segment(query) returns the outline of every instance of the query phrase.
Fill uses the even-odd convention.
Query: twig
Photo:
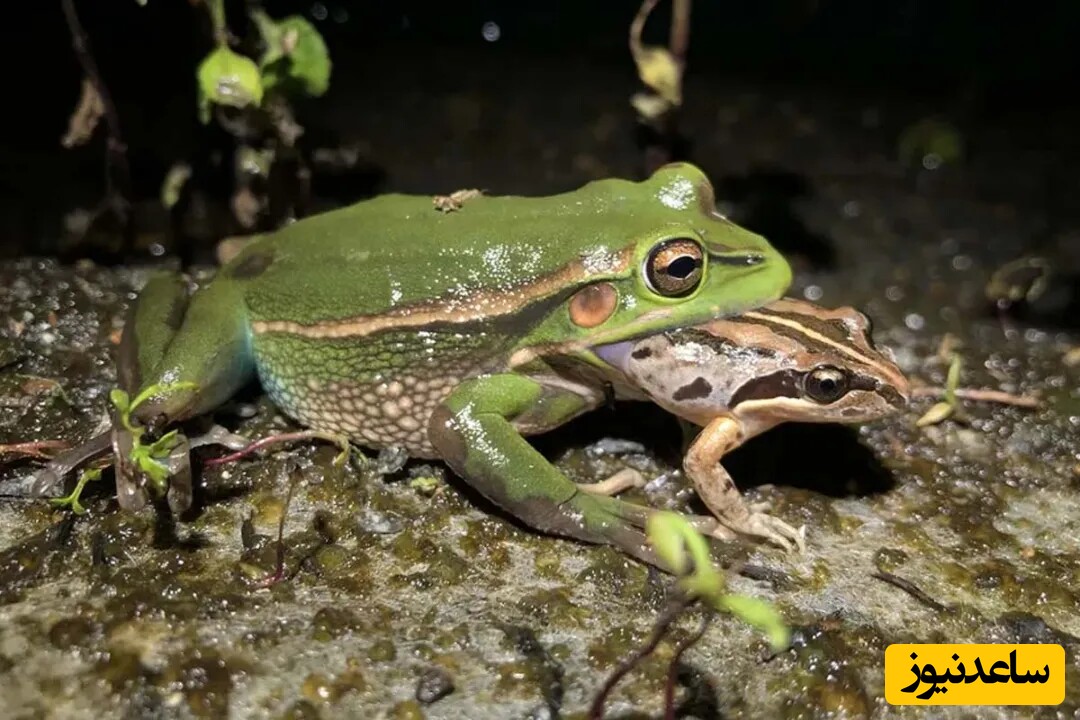
[[[298,473],[290,471],[286,497],[279,520],[278,536],[276,543],[276,556],[275,571],[254,583],[255,587],[261,589],[272,587],[286,578],[285,566],[286,550],[284,543],[284,531],[286,519],[289,508],[297,482]]]
[[[870,575],[911,595],[914,599],[936,611],[941,612],[947,610],[946,606],[935,600],[913,583],[897,575],[884,571],[878,571]]]
[[[689,43],[691,0],[674,0],[669,41],[669,49],[681,66],[685,66],[685,59]]]
[[[315,439],[322,439],[342,446],[343,439],[327,433],[309,430],[271,435],[255,441],[239,450],[221,457],[208,459],[203,464],[207,466],[214,466],[233,462],[267,446],[288,442]],[[347,452],[348,448],[345,444],[342,452]]]
[[[987,389],[965,388],[958,388],[954,391],[956,398],[981,402],[989,402],[1014,406],[1033,408],[1041,407],[1043,403],[1041,399],[1031,396],[1013,394],[1002,391]],[[943,397],[947,391],[945,387],[931,386],[913,387],[910,394],[914,397]]]
[[[607,698],[621,679],[627,674],[643,659],[653,652],[667,633],[671,626],[687,607],[695,601],[680,592],[658,618],[649,641],[631,655],[620,662],[616,669],[608,678],[591,704],[588,716],[588,720],[602,720],[605,702]]]
[[[651,12],[660,0],[644,0],[633,20],[629,29],[630,36],[629,43],[631,54],[636,58],[640,56],[644,49],[641,42],[641,36],[646,22]],[[674,24],[671,32],[674,33]]]
[[[25,456],[41,458],[47,458],[51,457],[51,451],[58,451],[67,449],[70,445],[67,441],[61,440],[42,440],[19,443],[5,444],[0,444],[0,456],[8,455]]]
[[[664,720],[675,720],[675,708],[674,697],[679,663],[684,652],[698,642],[705,632],[713,619],[714,614],[711,609],[707,608],[699,628],[690,636],[678,645],[670,663],[665,685],[664,705],[665,711]]]
[[[130,216],[127,211],[130,183],[130,171],[126,154],[126,146],[122,138],[118,114],[94,59],[88,38],[76,12],[73,0],[61,0],[61,5],[70,33],[74,52],[86,78],[93,86],[99,98],[107,130],[105,165],[106,195],[105,204],[111,205],[123,222],[126,237],[130,230]]]

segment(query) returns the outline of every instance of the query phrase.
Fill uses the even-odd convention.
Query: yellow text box
[[[886,647],[884,669],[885,699],[892,705],[1056,705],[1063,702],[1065,695],[1065,653],[1062,645],[1052,644],[893,644]]]

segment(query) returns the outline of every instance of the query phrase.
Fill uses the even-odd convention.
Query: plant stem
[[[705,614],[699,627],[694,633],[678,645],[675,653],[670,663],[665,686],[664,706],[665,710],[664,720],[675,720],[675,709],[674,696],[678,673],[678,666],[684,652],[698,642],[704,634],[713,619],[714,614],[711,608],[706,607]]]
[[[87,35],[79,19],[73,0],[61,0],[61,5],[71,37],[73,49],[85,76],[94,87],[101,100],[108,135],[105,163],[106,197],[105,202],[113,207],[121,219],[124,227],[125,244],[129,244],[131,227],[130,216],[127,211],[130,186],[130,171],[126,153],[127,147],[122,138],[118,114],[96,64]]]
[[[607,680],[591,704],[587,720],[602,720],[606,700],[620,680],[627,674],[643,659],[652,653],[667,634],[671,626],[675,622],[685,609],[691,605],[695,600],[676,590],[676,596],[668,604],[655,623],[652,635],[646,644],[621,662]]]
[[[956,398],[978,402],[986,402],[1030,408],[1037,408],[1042,406],[1042,401],[1038,398],[1025,395],[1019,395],[991,389],[963,388],[957,388],[953,391]],[[933,397],[948,395],[948,388],[929,386],[914,387],[911,392],[912,397]]]
[[[692,0],[674,0],[673,11],[669,39],[669,50],[678,61],[681,66],[685,66],[685,58],[689,44],[690,20]]]
[[[213,29],[214,41],[220,46],[227,46],[228,42],[228,34],[224,4],[224,0],[204,0],[209,13]]]

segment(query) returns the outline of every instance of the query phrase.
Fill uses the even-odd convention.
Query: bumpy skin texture
[[[608,498],[579,498],[573,484],[532,452],[521,435],[544,432],[600,404],[611,386],[625,387],[624,379],[591,351],[594,346],[739,313],[779,298],[791,283],[791,268],[765,239],[727,221],[716,212],[711,185],[696,167],[667,165],[641,184],[618,179],[598,180],[570,193],[547,197],[478,197],[452,212],[436,211],[429,196],[388,195],[300,221],[247,244],[190,302],[181,298],[175,281],[158,280],[124,332],[121,376],[131,392],[152,383],[193,381],[199,389],[174,392],[139,409],[139,419],[161,426],[212,410],[255,376],[284,412],[314,429],[344,434],[365,447],[399,446],[418,457],[442,458],[493,501],[535,526],[592,541],[611,541],[641,557],[639,532],[629,541],[615,529],[626,525],[620,514],[641,520],[640,511]],[[707,253],[703,280],[693,293],[668,298],[652,290],[641,269],[658,242],[692,237]],[[582,328],[568,307],[576,292],[602,281],[612,287],[597,297],[614,303],[605,321]]]

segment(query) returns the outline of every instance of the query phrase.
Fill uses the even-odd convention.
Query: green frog
[[[571,481],[528,442],[527,437],[549,431],[623,394],[624,376],[595,352],[598,347],[739,314],[783,297],[793,277],[788,262],[765,238],[731,222],[717,211],[713,187],[699,167],[673,162],[640,182],[611,178],[593,181],[575,190],[546,197],[492,196],[473,191],[443,198],[392,193],[301,220],[242,244],[206,285],[194,289],[185,277],[162,275],[147,281],[125,324],[118,353],[119,383],[130,397],[150,395],[120,422],[115,418],[111,443],[118,472],[130,472],[135,427],[148,438],[219,407],[255,379],[271,399],[296,422],[371,449],[401,448],[414,458],[440,459],[490,501],[536,530],[592,543],[611,544],[646,562],[657,563],[643,532],[650,510]],[[120,498],[124,507],[138,507],[145,503],[145,477]],[[190,505],[190,493],[177,483],[167,494],[174,512]],[[80,451],[107,449],[109,442],[98,436]],[[184,453],[183,436],[169,436]]]
[[[722,457],[757,435],[785,422],[864,424],[904,410],[910,397],[910,383],[888,353],[875,347],[869,317],[852,307],[828,308],[802,300],[785,298],[731,318],[718,318],[694,327],[683,327],[596,348],[597,355],[624,374],[630,394],[652,401],[700,429],[684,458],[684,469],[703,502],[720,522],[709,534],[726,540],[741,536],[763,538],[789,550],[803,550],[805,533],[747,503],[721,464]],[[632,478],[620,478],[617,487],[625,487]]]

